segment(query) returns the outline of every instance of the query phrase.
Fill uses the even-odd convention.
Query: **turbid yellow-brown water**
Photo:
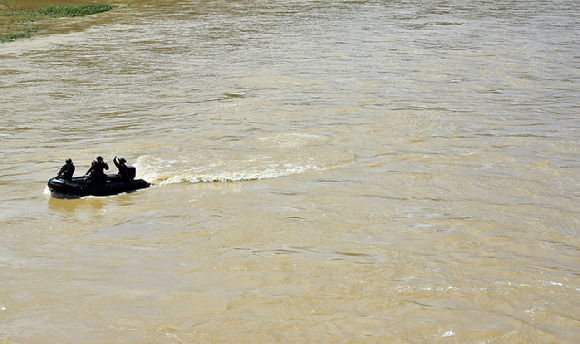
[[[133,1],[49,2],[66,5],[105,3],[119,6],[99,15],[55,20],[31,37],[0,45],[0,343],[575,343],[580,340],[579,215],[580,177],[578,2],[496,1],[239,1],[137,0]],[[81,176],[97,155],[102,155],[114,173],[113,156],[125,157],[153,187],[137,192],[108,197],[61,199],[50,196],[46,184],[70,156]]]

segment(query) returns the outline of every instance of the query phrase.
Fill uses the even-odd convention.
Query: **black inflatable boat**
[[[147,181],[140,179],[134,179],[136,174],[136,169],[133,167],[128,167],[129,177],[129,181],[122,182],[118,175],[114,174],[107,175],[107,181],[103,184],[96,185],[87,183],[83,177],[74,177],[69,181],[64,180],[56,177],[52,178],[48,181],[48,186],[53,196],[67,197],[68,195],[75,196],[105,196],[118,194],[124,192],[128,192],[149,187],[150,185]]]

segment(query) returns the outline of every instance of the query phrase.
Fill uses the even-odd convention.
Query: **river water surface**
[[[0,343],[28,343],[572,343],[580,341],[580,201],[580,117],[578,89],[580,61],[580,4],[576,1],[420,1],[137,0],[112,2],[120,7],[91,17],[55,20],[50,28],[30,38],[0,45]],[[45,184],[70,156],[82,176],[97,155],[102,155],[115,171],[111,158],[122,155],[152,187],[137,192],[108,197],[52,198]]]

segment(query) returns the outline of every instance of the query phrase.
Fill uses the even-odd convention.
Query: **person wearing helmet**
[[[104,162],[102,157],[98,155],[97,159],[92,162],[91,166],[85,175],[90,183],[95,184],[103,184],[106,182],[107,178],[103,170],[104,169],[108,170],[109,168],[108,164]]]
[[[93,160],[91,164],[91,166],[84,176],[84,180],[89,184],[97,184],[96,178],[97,162],[96,160]]]
[[[75,170],[75,166],[70,158],[69,158],[67,159],[66,159],[65,163],[59,171],[57,175],[57,177],[66,181],[71,181]]]
[[[123,182],[129,181],[128,168],[126,165],[126,160],[123,158],[118,159],[116,155],[113,160],[113,161],[118,169],[119,170],[118,174],[120,178]]]

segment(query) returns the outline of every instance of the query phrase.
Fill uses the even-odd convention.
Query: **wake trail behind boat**
[[[248,170],[244,171],[231,166],[231,171],[221,170],[215,166],[209,166],[207,171],[203,171],[188,169],[179,171],[176,167],[182,164],[165,162],[166,168],[162,168],[163,162],[157,159],[138,158],[137,165],[144,179],[154,185],[161,185],[188,182],[191,183],[213,183],[230,182],[251,181],[281,177],[322,170],[317,165],[295,165],[291,164],[275,165],[260,169]]]

